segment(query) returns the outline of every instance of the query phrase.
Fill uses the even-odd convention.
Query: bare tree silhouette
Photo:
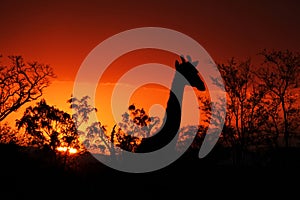
[[[284,135],[285,145],[288,148],[288,139],[293,130],[295,135],[299,127],[299,115],[300,111],[299,106],[296,100],[299,94],[296,94],[294,89],[296,86],[297,74],[299,74],[299,56],[297,53],[276,51],[267,52],[266,50],[261,53],[265,60],[261,68],[253,67],[250,60],[239,62],[232,58],[227,64],[219,64],[218,68],[224,80],[227,94],[227,111],[225,123],[219,143],[225,146],[232,147],[232,157],[235,164],[243,164],[245,158],[255,152],[257,154],[265,154],[274,147],[279,147],[278,140],[280,135]],[[209,104],[204,102],[204,107],[209,108]],[[209,109],[207,109],[207,116],[211,114]],[[267,162],[260,160],[260,164]],[[216,79],[215,84],[219,84]]]
[[[222,135],[223,139],[223,142],[228,142],[233,148],[233,161],[236,163],[244,160],[244,153],[248,151],[251,145],[256,145],[253,143],[261,143],[257,139],[262,137],[261,133],[268,119],[268,114],[263,100],[267,91],[262,84],[257,83],[252,72],[252,67],[250,59],[243,61],[237,63],[233,57],[227,64],[217,64],[225,83],[225,89],[227,93],[227,113]]]
[[[283,117],[283,133],[285,142],[285,146],[288,147],[289,143],[290,134],[292,130],[292,125],[291,127],[293,117],[291,116],[296,112],[290,108],[295,107],[295,98],[296,98],[292,91],[292,89],[296,87],[298,78],[300,71],[300,57],[299,53],[294,53],[288,50],[284,51],[278,51],[274,50],[270,51],[264,50],[258,54],[264,57],[264,61],[259,71],[255,73],[260,80],[269,91],[269,96],[280,105],[280,107]]]
[[[31,62],[25,63],[21,56],[10,56],[11,65],[7,66],[1,65],[0,68],[0,122],[4,120],[9,114],[15,111],[23,105],[29,102],[37,99],[42,96],[44,90],[50,83],[50,78],[54,78],[55,76],[52,69],[49,65],[41,64],[37,62]]]

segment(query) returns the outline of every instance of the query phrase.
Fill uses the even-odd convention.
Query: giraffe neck
[[[178,75],[178,72],[176,72],[173,80],[169,97],[167,104],[166,111],[166,115],[164,119],[165,123],[165,124],[162,130],[169,133],[164,137],[168,137],[168,136],[172,138],[176,135],[178,130],[180,126],[181,116],[181,107],[183,98],[184,86],[185,88],[184,80],[181,80],[182,77]]]
[[[138,147],[137,152],[148,152],[157,150],[165,146],[166,145],[176,136],[180,126],[181,116],[181,106],[182,102],[185,83],[183,79],[179,74],[180,73],[176,71],[172,84],[170,93],[169,98],[167,103],[166,112],[164,119],[164,124],[160,131],[153,136],[148,138],[144,138],[142,141],[141,145]]]

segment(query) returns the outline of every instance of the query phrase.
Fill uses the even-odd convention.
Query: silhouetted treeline
[[[217,65],[223,78],[227,95],[225,123],[219,140],[216,148],[223,152],[222,157],[227,150],[227,158],[231,159],[234,165],[254,165],[259,166],[272,165],[274,160],[280,165],[285,165],[288,159],[294,164],[300,165],[299,159],[295,158],[299,152],[300,138],[299,120],[300,108],[300,100],[299,102],[300,89],[298,88],[300,71],[300,57],[298,53],[294,53],[290,51],[271,51],[263,50],[259,55],[263,60],[261,64],[257,66],[252,64],[250,59],[243,61],[238,61],[233,58],[226,63]],[[202,106],[202,110],[207,116],[206,122],[218,124],[218,120],[225,113],[220,113],[212,115],[209,99],[201,97]],[[191,147],[198,149],[201,143],[207,127],[207,124],[199,128],[199,136]],[[216,84],[221,86],[220,80],[214,80]],[[216,105],[220,108],[226,105]]]
[[[115,198],[168,198],[175,193],[189,199],[197,195],[213,197],[216,192],[222,194],[222,198],[231,197],[238,192],[255,197],[265,195],[269,198],[282,193],[288,199],[297,195],[297,185],[290,178],[297,180],[299,176],[300,159],[299,124],[299,54],[288,51],[264,51],[259,54],[263,59],[263,63],[257,66],[251,64],[251,60],[239,61],[232,59],[218,66],[224,81],[227,98],[227,104],[213,105],[220,108],[217,113],[211,113],[211,103],[209,98],[199,97],[199,104],[202,122],[198,127],[182,127],[177,148],[179,149],[192,132],[199,131],[191,146],[182,157],[164,168],[150,173],[138,174],[123,173],[106,166],[94,158],[90,152],[112,156],[120,154],[120,148],[134,152],[140,143],[140,138],[152,135],[161,123],[161,119],[147,114],[144,109],[131,104],[123,115],[122,121],[109,128],[100,122],[90,120],[90,113],[98,111],[89,102],[89,97],[71,97],[67,102],[75,112],[70,114],[46,103],[44,99],[39,100],[50,81],[55,76],[51,67],[37,62],[26,63],[21,56],[10,56],[10,65],[0,65],[0,173],[1,184],[0,189],[1,197],[18,198],[63,198],[67,199],[78,198],[105,198],[107,194]],[[203,159],[198,159],[198,153],[207,131],[208,123],[216,125],[220,124],[225,114],[225,120],[221,136],[212,151]],[[16,128],[10,126],[4,121],[8,115],[36,99],[36,104],[28,107],[20,118],[16,122]],[[220,80],[214,80],[218,86]],[[226,106],[226,114],[222,108]],[[270,186],[272,190],[265,190]]]
[[[222,129],[222,133],[217,144],[206,160],[210,165],[233,166],[300,166],[299,158],[295,158],[299,151],[300,138],[299,131],[299,82],[298,78],[300,62],[299,54],[291,51],[270,51],[264,50],[258,54],[262,59],[262,63],[254,66],[249,59],[240,62],[233,58],[226,63],[218,64],[219,70],[223,78],[227,95],[226,104],[214,105],[220,108],[226,106],[226,113],[220,112],[212,116],[210,98],[199,97],[200,112],[206,116],[199,127],[184,127],[181,131],[181,136],[178,147],[180,147],[180,142],[184,142],[190,130],[197,128],[198,134],[189,150],[185,153],[184,158],[197,160],[197,154],[207,130],[208,123],[219,124],[221,116],[225,115],[225,123]],[[73,157],[85,155],[87,150],[109,155],[116,155],[120,153],[119,148],[134,152],[140,143],[140,138],[150,136],[162,120],[147,114],[143,108],[138,108],[134,105],[129,105],[128,112],[124,112],[122,121],[112,127],[107,127],[100,122],[90,120],[90,114],[98,110],[89,104],[87,96],[80,99],[73,97],[67,101],[75,112],[71,115],[47,104],[45,100],[39,101],[35,106],[31,106],[26,109],[23,116],[16,123],[18,131],[2,123],[0,127],[0,142],[7,144],[35,147],[49,153],[47,158],[63,168],[69,163],[71,167]],[[1,96],[0,101],[0,122],[10,113],[26,103],[39,98],[44,90],[50,83],[50,78],[55,76],[52,70],[48,65],[39,64],[35,62],[26,64],[21,57],[10,57],[13,67],[0,67]],[[71,155],[70,149],[78,150],[77,155]],[[214,80],[215,84],[220,85],[220,80]],[[59,147],[66,148],[61,151],[57,150]]]

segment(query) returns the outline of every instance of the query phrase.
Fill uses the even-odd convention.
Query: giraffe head
[[[192,62],[190,56],[187,56],[188,61],[182,56],[180,56],[181,60],[181,62],[180,64],[178,60],[175,61],[175,65],[176,71],[180,72],[190,84],[191,86],[196,88],[200,91],[205,91],[205,85],[199,75],[199,71],[196,68],[198,61],[194,62]]]

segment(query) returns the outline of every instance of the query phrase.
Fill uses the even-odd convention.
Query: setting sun
[[[57,151],[64,152],[68,151],[70,154],[74,154],[78,152],[78,150],[74,148],[73,148],[68,147],[70,148],[66,147],[59,146],[61,147],[57,147]]]

